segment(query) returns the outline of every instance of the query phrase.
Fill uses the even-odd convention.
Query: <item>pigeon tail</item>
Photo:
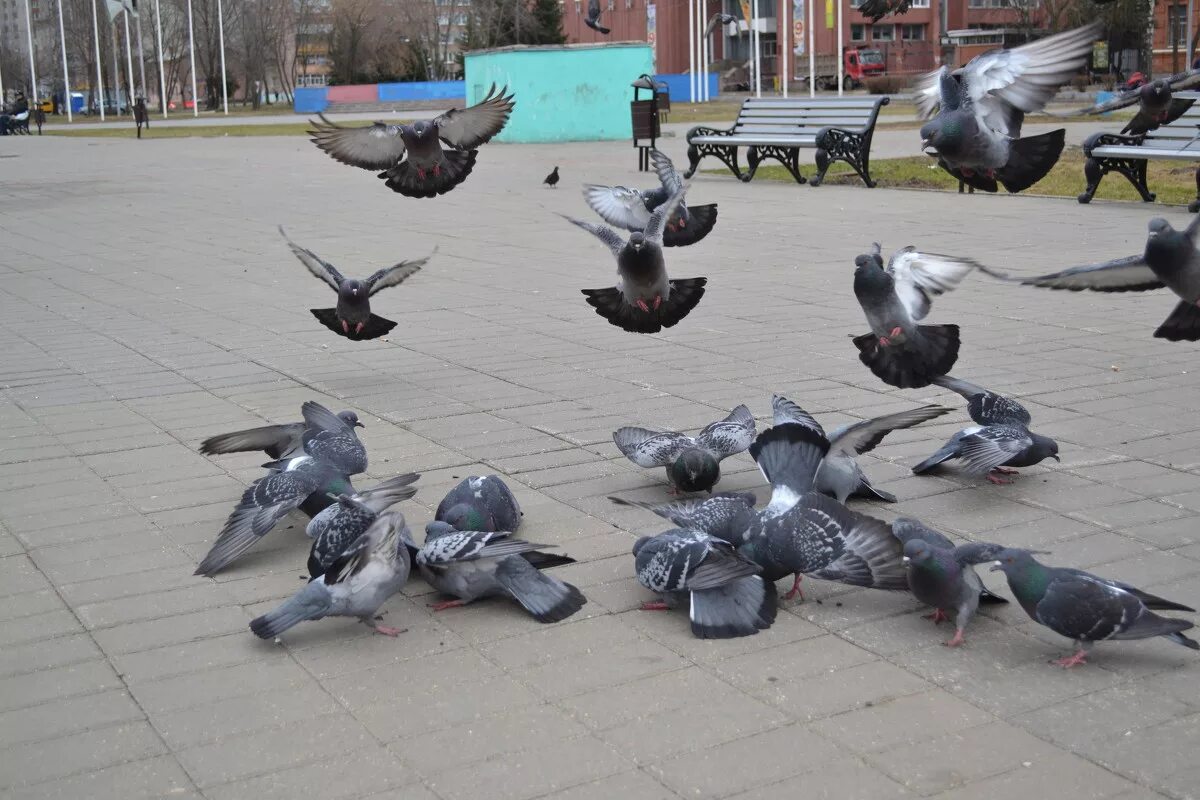
[[[313,316],[325,326],[337,334],[349,339],[356,341],[368,340],[378,338],[387,334],[395,327],[397,323],[372,313],[360,332],[356,332],[355,325],[349,323],[347,332],[343,330],[341,321],[338,317],[334,308],[326,308],[322,309],[310,309]]]
[[[898,539],[893,535],[891,526],[877,519],[863,515],[856,515],[855,525],[847,531],[844,546],[845,550],[837,559],[823,569],[810,573],[815,577],[857,586],[888,590],[909,590],[907,571],[903,562],[903,551]]]
[[[1115,640],[1144,639],[1159,636],[1163,636],[1193,649],[1200,649],[1189,637],[1183,636],[1182,632],[1192,629],[1195,625],[1191,621],[1160,616],[1148,611],[1140,616],[1135,623],[1108,638]]]
[[[761,576],[754,575],[740,578],[723,586],[691,592],[690,617],[692,630],[695,636],[702,639],[726,639],[752,635],[773,625],[777,611],[777,599],[774,585],[765,581]]]
[[[889,503],[896,503],[897,499],[895,495],[873,486],[864,474],[861,480],[860,484],[851,495],[851,497],[874,499]]]
[[[999,595],[994,594],[989,590],[984,588],[979,596],[979,602],[982,604],[1007,604],[1009,601],[1005,598]]]
[[[1181,301],[1170,315],[1154,333],[1155,338],[1162,338],[1172,341],[1200,341],[1200,308],[1197,304]]]
[[[1065,129],[1059,129],[1043,134],[1015,139],[1010,142],[1010,152],[1008,161],[1003,168],[996,170],[996,177],[1009,193],[1016,193],[1029,188],[1045,177],[1058,161],[1065,144]]]
[[[585,19],[585,24],[589,27],[601,34],[606,35],[611,33],[610,29],[588,19]]]
[[[332,601],[328,587],[322,581],[318,580],[310,583],[276,609],[252,620],[249,624],[251,631],[261,639],[272,639],[303,621],[321,619],[332,609]]]
[[[433,168],[425,169],[420,172],[407,159],[377,176],[386,181],[386,185],[392,190],[408,197],[423,198],[431,198],[448,192],[464,181],[472,171],[477,157],[477,150],[452,150],[442,150],[442,159],[435,174]]]
[[[917,465],[912,468],[913,474],[924,474],[946,461],[959,456],[959,443],[956,438],[950,441],[932,455]]]
[[[684,318],[697,306],[704,294],[707,281],[706,277],[670,280],[670,294],[663,302],[658,311],[663,328],[672,327]]]
[[[688,207],[688,221],[686,226],[678,228],[678,211],[672,218],[663,232],[663,246],[668,247],[679,247],[691,245],[703,239],[711,232],[717,221],[717,204],[709,204]]]
[[[1167,634],[1165,638],[1193,650],[1200,650],[1200,643],[1195,640],[1188,637],[1179,632],[1174,632],[1176,633]]]
[[[616,287],[581,290],[590,305],[612,324],[629,332],[644,333],[656,333],[667,327],[672,327],[685,317],[699,302],[705,291],[706,277],[689,279],[671,280],[669,296],[656,309],[652,307],[648,312],[630,304]]]
[[[799,496],[812,490],[817,472],[829,448],[829,442],[817,431],[797,423],[785,423],[768,429],[759,435],[749,451],[767,481],[775,489],[782,487]]]
[[[576,560],[568,556],[548,553],[537,551],[530,551],[520,555],[533,566],[539,570],[568,565],[576,562]]]
[[[508,556],[497,564],[495,575],[497,582],[539,622],[552,623],[566,619],[581,609],[588,601],[576,587],[541,572],[521,554]]]
[[[883,345],[875,334],[871,333],[855,337],[853,341],[860,351],[860,360],[879,378],[887,384],[900,388],[921,388],[927,386],[936,378],[948,373],[956,362],[960,345],[959,328],[956,324],[942,325],[918,325],[905,342]]]

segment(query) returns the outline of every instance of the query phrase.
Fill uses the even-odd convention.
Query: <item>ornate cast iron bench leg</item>
[[[700,145],[690,145],[688,151],[689,167],[684,174],[684,178],[690,178],[694,175],[699,164],[703,157],[711,155],[716,157],[729,168],[738,179],[744,181],[749,180],[740,169],[736,145],[724,145],[702,144]]]
[[[1200,166],[1198,166],[1196,170],[1195,177],[1197,188],[1197,194],[1196,199],[1189,203],[1188,208],[1189,212],[1194,213],[1200,212]]]
[[[799,184],[803,184],[808,181],[799,171],[799,147],[792,147],[771,145],[761,147],[755,146],[748,148],[747,159],[749,167],[746,177],[742,179],[749,183],[761,162],[767,159],[774,159],[782,164]]]
[[[842,161],[848,164],[859,176],[868,188],[874,188],[877,184],[870,178],[868,141],[861,136],[838,129],[826,129],[818,135],[815,159],[818,170],[817,175],[811,180],[811,185],[820,186],[829,167],[836,161]]]

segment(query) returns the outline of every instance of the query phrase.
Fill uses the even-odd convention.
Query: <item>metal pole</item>
[[[71,106],[71,93],[68,66],[63,13],[62,0],[58,0],[60,39],[62,50],[62,60],[64,79],[64,97],[68,118],[68,122],[72,122],[73,118]]]
[[[159,0],[155,0],[155,16],[157,40],[157,49],[160,85],[160,99],[162,111],[164,119],[168,117],[167,107],[168,101],[165,83],[164,58],[163,57],[160,6]]]
[[[695,0],[696,8],[696,56],[698,64],[698,99],[702,102],[707,101],[706,90],[708,75],[706,68],[704,51],[706,15],[706,0]]]
[[[790,0],[780,0],[780,8],[777,27],[777,51],[781,60],[781,65],[779,70],[782,93],[784,99],[788,97],[790,40],[791,29],[790,16]]]
[[[125,33],[125,41],[127,57],[127,103],[129,104],[131,115],[133,112],[133,108],[134,79],[132,65],[132,53],[130,29],[129,22],[130,11],[127,6],[123,13]]]
[[[139,57],[139,70],[141,91],[140,96],[146,99],[147,95],[147,89],[145,75],[145,65],[143,35],[139,12],[135,18],[135,22],[137,31],[137,38]]]
[[[25,7],[26,14],[27,30],[31,76],[31,90],[34,108],[38,105],[38,96],[37,81],[32,33],[31,19],[30,0],[26,0]]]
[[[194,50],[194,34],[193,25],[192,2],[188,0],[187,5],[188,11],[189,33],[189,41],[190,63],[194,117],[198,117],[197,85],[196,80]]]
[[[217,0],[218,10],[220,56],[222,88],[223,106],[225,115],[229,114],[228,103],[225,52],[223,30],[223,8],[221,0]]]
[[[810,84],[810,97],[815,97],[815,46],[814,23],[814,12],[813,7],[816,0],[807,0],[807,30]]]
[[[4,105],[5,95],[3,83],[2,72],[0,72],[0,105]]]
[[[101,122],[105,120],[104,111],[103,84],[101,61],[102,61],[99,41],[97,7],[97,0],[92,0],[93,10],[94,38],[95,45],[98,103]]]
[[[1187,47],[1186,51],[1187,59],[1187,65],[1185,70],[1191,70],[1194,57],[1193,46],[1194,24],[1194,0],[1188,0],[1187,7]]]
[[[111,48],[113,70],[112,79],[114,82],[114,90],[115,116],[119,116],[120,102],[120,89],[119,56],[118,58],[119,48],[116,35],[115,20],[110,20]]]
[[[844,91],[843,87],[844,81],[844,51],[843,28],[843,12],[842,7],[845,0],[836,0],[837,4],[837,49],[838,71],[837,75],[838,85],[838,96],[841,97]]]
[[[761,65],[758,32],[758,0],[750,0],[752,22],[750,34],[750,44],[752,52],[752,60],[754,67],[754,89],[756,98],[761,97]]]
[[[689,79],[689,98],[690,102],[696,102],[696,98],[695,49],[695,4],[694,0],[688,0],[689,59],[688,73]]]

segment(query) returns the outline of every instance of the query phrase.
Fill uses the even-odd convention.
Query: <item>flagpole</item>
[[[783,98],[788,98],[790,37],[791,33],[790,12],[790,0],[780,0],[780,9],[777,27],[777,50],[783,59],[780,71],[780,80]],[[782,50],[778,45],[782,41]]]
[[[64,98],[69,123],[73,121],[70,84],[63,13],[62,0],[58,0],[60,39],[62,50],[62,61],[64,73]]]
[[[30,66],[31,72],[31,88],[34,108],[38,105],[38,97],[37,82],[32,33],[31,19],[30,0],[26,0],[25,5]]]
[[[129,17],[131,12],[129,7],[125,5],[123,14],[125,34],[125,42],[127,57],[127,103],[129,106],[131,114],[133,113],[134,77],[132,66],[132,56],[131,37],[129,21]]]
[[[165,83],[165,77],[164,62],[162,44],[162,35],[160,9],[160,0],[155,0],[155,16],[157,40],[157,50],[159,71],[160,93],[160,101],[164,118],[165,120],[168,115],[167,107],[168,101]]]
[[[221,69],[222,91],[224,114],[228,115],[229,111],[228,106],[228,97],[226,72],[225,49],[223,31],[223,6],[221,0],[217,0],[218,11],[219,33],[220,59]]]
[[[192,2],[188,0],[187,4],[188,12],[188,22],[190,62],[191,79],[193,95],[193,105],[194,117],[198,117],[198,106],[194,51],[194,30],[193,25]]]
[[[837,48],[838,70],[837,74],[838,84],[838,97],[843,96],[844,90],[844,76],[845,64],[844,47],[842,6],[843,0],[835,0],[838,4],[837,9]]]
[[[760,75],[761,63],[759,59],[757,31],[758,9],[758,0],[750,0],[751,14],[751,27],[749,33],[749,43],[751,50],[751,60],[753,65],[754,75],[754,88],[756,98],[761,98],[761,84]]]
[[[3,83],[2,70],[0,70],[0,105],[4,104],[5,95]]]
[[[112,79],[114,82],[114,96],[115,112],[114,116],[119,116],[120,106],[120,85],[119,62],[119,46],[117,40],[115,20],[110,19],[113,73]]]
[[[688,72],[689,80],[689,102],[696,103],[696,97],[695,32],[695,0],[686,0],[688,9],[687,20],[688,18],[689,48]]]
[[[145,75],[145,63],[144,54],[143,35],[139,12],[135,17],[137,32],[137,39],[139,55],[139,70],[141,89],[140,96],[144,98],[147,96],[147,89]]]
[[[92,0],[95,49],[96,59],[96,69],[98,92],[98,101],[100,120],[104,121],[105,117],[104,106],[102,69],[101,64],[102,61],[99,40],[97,6],[97,0]]]
[[[815,0],[807,0],[807,19],[806,23],[807,27],[809,67],[810,97],[815,97],[816,86],[815,65],[815,58],[814,9]]]

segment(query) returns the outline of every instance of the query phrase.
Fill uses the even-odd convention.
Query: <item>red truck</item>
[[[866,78],[884,75],[886,71],[886,65],[882,52],[876,49],[856,48],[848,48],[843,51],[844,66],[842,79],[844,89],[849,90],[862,85]],[[816,84],[819,89],[835,89],[837,85],[837,54],[818,54],[814,57]],[[806,84],[809,79],[809,62],[807,56],[797,56],[795,80]]]

